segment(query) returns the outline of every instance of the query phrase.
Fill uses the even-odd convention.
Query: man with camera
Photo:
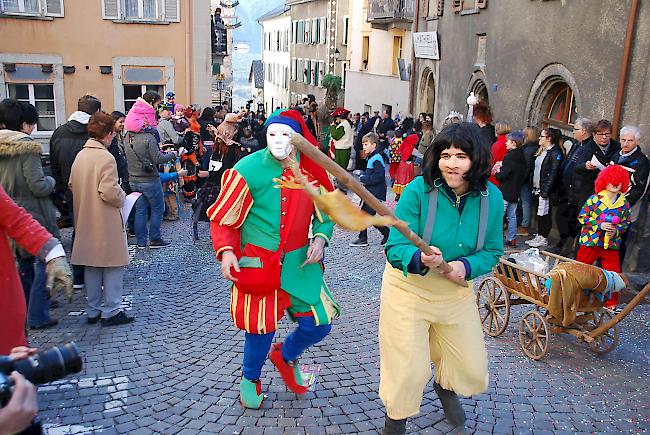
[[[28,428],[31,424],[38,411],[36,387],[17,371],[13,371],[10,376],[11,380],[14,385],[14,389],[10,399],[6,405],[0,409],[0,435],[11,434],[18,433]],[[29,348],[20,346],[13,349],[10,358],[14,360],[25,358],[36,353],[36,349]]]

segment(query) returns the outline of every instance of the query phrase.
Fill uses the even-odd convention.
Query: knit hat
[[[511,140],[516,142],[520,144],[523,144],[525,137],[523,131],[519,130],[515,130],[508,134],[506,137],[507,140]]]
[[[303,117],[298,111],[291,109],[286,110],[282,109],[272,113],[265,123],[265,128],[272,124],[280,124],[287,125],[300,134],[315,147],[319,148],[318,142],[311,133],[306,124]],[[334,187],[327,171],[310,159],[306,155],[301,155],[300,160],[300,168],[307,172],[329,191],[333,191]]]

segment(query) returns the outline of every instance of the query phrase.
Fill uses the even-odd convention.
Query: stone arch
[[[426,67],[421,76],[418,95],[420,96],[418,103],[418,113],[424,112],[429,113],[434,113],[435,101],[435,77],[433,71],[428,67]]]
[[[575,105],[573,108],[577,114],[582,114],[582,100],[575,79],[570,71],[563,65],[558,63],[554,63],[545,66],[538,74],[531,87],[525,108],[524,120],[531,126],[541,127],[545,124],[544,119],[546,110],[554,94],[554,90],[562,86],[568,86],[572,92]]]
[[[479,100],[489,104],[488,83],[484,73],[480,70],[478,70],[473,72],[468,85],[467,92],[467,96],[473,91]]]

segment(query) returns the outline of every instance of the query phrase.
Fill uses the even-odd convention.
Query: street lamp
[[[334,57],[335,61],[338,61],[340,57],[340,52],[338,48],[336,48],[334,53]]]

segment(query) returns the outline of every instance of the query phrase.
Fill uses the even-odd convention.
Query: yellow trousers
[[[409,274],[406,278],[402,272],[387,264],[383,275],[379,327],[380,367],[380,382],[379,395],[386,408],[387,415],[393,419],[402,419],[415,415],[419,412],[424,390],[431,377],[431,362],[435,367],[435,380],[444,388],[465,396],[482,393],[488,387],[488,371],[487,356],[481,324],[471,284],[468,288],[461,287],[449,281],[432,270],[425,276]]]

